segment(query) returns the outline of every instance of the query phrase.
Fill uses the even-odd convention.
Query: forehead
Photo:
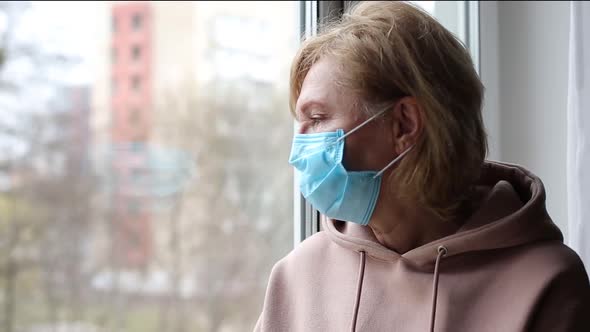
[[[299,112],[301,107],[310,102],[320,103],[324,104],[328,108],[337,108],[342,109],[343,104],[350,107],[353,97],[349,94],[345,93],[344,89],[336,83],[339,77],[339,70],[336,62],[328,58],[324,58],[315,63],[310,69],[303,82],[301,92],[297,101],[296,108]]]

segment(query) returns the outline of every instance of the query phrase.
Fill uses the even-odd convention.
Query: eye
[[[315,114],[310,116],[310,120],[312,124],[313,125],[317,125],[321,123],[325,118],[323,114]]]

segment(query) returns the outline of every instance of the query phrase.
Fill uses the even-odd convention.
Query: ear
[[[416,98],[411,96],[400,98],[393,111],[392,128],[395,152],[399,154],[405,151],[413,145],[417,143],[424,129],[424,122],[423,111]]]

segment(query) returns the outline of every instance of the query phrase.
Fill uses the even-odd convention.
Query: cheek
[[[367,171],[371,170],[375,171],[379,170],[389,163],[394,156],[393,146],[388,138],[386,131],[376,126],[371,126],[362,129],[347,137],[345,144],[344,161],[343,163],[346,169],[352,171]]]
[[[318,127],[325,131],[335,131],[339,129],[343,129],[345,133],[354,128],[355,124],[354,119],[338,114],[334,114],[328,119],[320,123]],[[353,134],[351,137],[355,135]]]

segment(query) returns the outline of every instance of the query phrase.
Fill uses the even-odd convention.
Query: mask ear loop
[[[383,110],[375,114],[356,127],[351,130],[339,138],[330,145],[335,144],[339,142],[355,132],[376,118],[384,113],[390,109],[385,107]],[[400,154],[399,156],[394,159],[386,166],[372,178],[376,178],[380,176],[388,169],[404,157],[407,153],[411,151],[413,147],[413,145],[405,151]]]
[[[337,143],[344,139],[348,136],[360,129],[368,123],[371,122],[371,121],[384,113],[390,109],[388,108],[386,108],[381,111],[375,114],[356,127],[352,129],[348,132],[336,140],[335,143]]]
[[[404,157],[407,153],[411,151],[414,146],[413,144],[411,147],[410,147],[399,155],[399,156],[394,159],[386,166],[373,177],[373,179],[374,179],[380,176],[388,169]]]

